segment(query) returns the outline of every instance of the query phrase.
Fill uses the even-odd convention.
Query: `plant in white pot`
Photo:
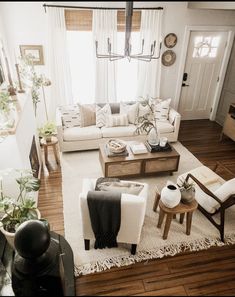
[[[20,224],[28,220],[35,219],[40,219],[41,217],[39,210],[36,208],[35,201],[33,196],[33,192],[37,192],[40,187],[40,180],[34,177],[32,171],[28,170],[6,170],[5,172],[1,172],[0,179],[0,211],[2,212],[2,216],[0,219],[0,230],[5,236],[9,244],[14,248],[14,239],[15,233]],[[11,183],[8,183],[7,187],[17,187],[17,195],[13,197],[8,195],[8,190],[4,188],[4,182],[8,174],[13,176]],[[15,185],[11,184],[14,180]]]
[[[38,129],[39,133],[39,136],[43,138],[48,142],[52,141],[51,140],[51,137],[54,135],[56,135],[56,126],[54,122],[47,122],[46,124]]]

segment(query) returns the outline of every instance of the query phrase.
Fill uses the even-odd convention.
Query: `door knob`
[[[182,82],[182,87],[188,87],[190,85],[183,83]]]

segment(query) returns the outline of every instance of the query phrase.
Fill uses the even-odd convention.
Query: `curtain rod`
[[[89,9],[93,10],[97,9],[110,10],[125,10],[125,8],[121,8],[113,7],[115,8],[107,7],[95,7],[75,6],[71,6],[57,5],[43,4],[45,11],[46,13],[46,8],[49,7],[65,8],[76,9]],[[163,7],[144,7],[142,8],[133,8],[133,10],[163,10]]]

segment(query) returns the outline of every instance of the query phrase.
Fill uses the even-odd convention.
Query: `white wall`
[[[178,37],[178,43],[173,49],[177,56],[175,64],[169,67],[162,66],[161,95],[163,98],[170,97],[174,100],[176,92],[176,87],[178,75],[180,56],[182,50],[184,33],[185,27],[188,25],[205,25],[222,26],[235,25],[235,11],[215,10],[200,10],[188,8],[188,2],[134,2],[134,7],[144,7],[160,6],[164,7],[163,32],[163,36],[171,32],[175,33]],[[19,44],[42,44],[44,47],[44,52],[46,65],[40,69],[46,73],[48,72],[47,66],[48,64],[46,57],[47,36],[47,19],[42,6],[44,2],[0,2],[0,10],[3,15],[3,20],[6,30],[7,38],[11,59],[14,60],[14,49],[18,47]],[[100,6],[125,7],[125,2],[121,2],[66,2],[66,5],[89,6]],[[63,2],[53,2],[59,5],[63,5]],[[163,51],[167,49],[164,46]]]

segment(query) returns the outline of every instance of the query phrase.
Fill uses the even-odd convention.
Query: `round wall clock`
[[[172,66],[170,65],[174,64],[175,60],[176,60],[176,56],[175,52],[171,50],[168,50],[164,52],[162,56],[162,64],[165,66]]]
[[[177,37],[176,34],[173,33],[169,33],[164,39],[164,43],[167,48],[172,48],[176,45],[177,41]]]

